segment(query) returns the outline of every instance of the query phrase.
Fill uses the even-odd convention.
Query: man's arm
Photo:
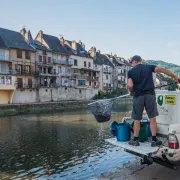
[[[160,67],[156,67],[154,70],[155,73],[163,73],[173,78],[174,79],[178,82],[180,82],[180,77],[176,76],[175,74],[168,70]]]
[[[131,78],[128,78],[128,88],[130,92],[131,97],[133,94],[133,82]]]

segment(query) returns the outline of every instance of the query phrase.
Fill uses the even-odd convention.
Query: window
[[[32,88],[32,79],[28,79],[28,87],[31,88]]]
[[[5,51],[4,50],[0,50],[0,60],[6,60],[5,57]]]
[[[78,63],[76,59],[74,59],[74,66],[78,66]]]
[[[42,62],[42,56],[39,55],[39,62]]]
[[[91,86],[91,82],[89,82],[89,86]]]
[[[106,83],[106,87],[108,87],[108,83]]]
[[[46,64],[46,56],[43,56],[43,63]]]
[[[10,76],[6,77],[6,84],[10,84],[8,85],[12,84],[12,78],[13,77]]]
[[[18,49],[20,50],[17,50],[17,58],[22,58],[22,50]]]
[[[108,75],[106,75],[106,79],[108,80]]]
[[[31,53],[28,51],[26,51],[25,54],[26,59],[31,59]]]
[[[79,91],[80,95],[82,92],[80,89]]]
[[[89,72],[89,76],[91,76],[91,72]]]
[[[17,66],[17,70],[18,72],[22,72],[22,65],[18,64]]]
[[[79,86],[84,85],[85,85],[85,80],[78,80],[78,85],[81,85]]]
[[[43,55],[47,55],[46,51],[44,49],[43,51]]]
[[[96,82],[94,82],[95,87],[96,86]]]
[[[0,64],[0,72],[2,73],[6,73],[6,64]]]
[[[88,66],[87,65],[85,60],[84,63],[84,67]]]
[[[26,65],[26,73],[28,73],[29,75],[30,71],[30,66],[28,65]]]
[[[89,61],[88,65],[89,69],[91,67],[91,63]]]
[[[51,57],[48,57],[48,63],[51,63]]]
[[[0,84],[5,84],[5,77],[4,76],[0,76]]]

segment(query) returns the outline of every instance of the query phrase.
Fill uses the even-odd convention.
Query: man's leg
[[[152,136],[156,136],[157,127],[156,118],[155,116],[154,118],[150,118],[150,127],[152,135]]]
[[[147,113],[150,120],[150,127],[152,134],[152,142],[151,146],[153,147],[158,146],[162,144],[162,142],[157,140],[156,135],[157,131],[157,127],[156,116],[158,116],[157,106],[155,96],[153,95],[145,95],[145,108]]]
[[[129,145],[138,146],[140,145],[138,139],[140,128],[140,121],[142,118],[142,116],[144,108],[144,96],[141,96],[133,98],[133,104],[132,119],[135,119],[134,124],[134,139],[129,141]]]
[[[135,141],[138,140],[139,133],[140,129],[140,120],[135,120],[134,123],[134,139]]]

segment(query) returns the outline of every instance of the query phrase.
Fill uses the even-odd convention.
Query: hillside
[[[169,63],[159,60],[156,61],[152,60],[143,60],[144,62],[145,63],[159,66],[163,68],[165,68],[173,72],[177,75],[180,76],[180,66],[175,64]]]

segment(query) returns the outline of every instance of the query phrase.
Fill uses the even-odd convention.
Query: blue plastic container
[[[115,121],[113,121],[110,125],[110,131],[113,136],[116,136],[117,134],[117,129],[118,123]]]
[[[130,125],[127,123],[121,123],[117,125],[117,134],[116,138],[117,136],[117,141],[123,142],[131,140],[130,139],[130,133],[131,135],[130,130]]]

